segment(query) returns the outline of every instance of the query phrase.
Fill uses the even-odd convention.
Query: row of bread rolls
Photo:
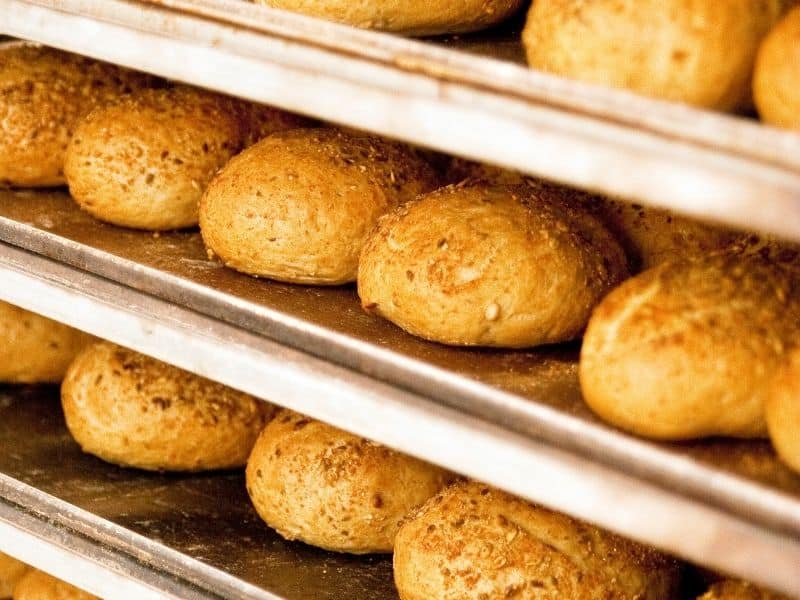
[[[30,567],[24,563],[0,552],[0,599],[27,600],[97,600],[96,597],[50,575]]]

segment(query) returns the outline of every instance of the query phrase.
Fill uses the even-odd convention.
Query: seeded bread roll
[[[364,135],[351,134],[331,129],[305,129],[277,133],[252,146],[233,159],[211,183],[201,201],[200,222],[205,244],[228,266],[242,272],[287,282],[333,285],[355,281],[360,250],[379,217],[399,204],[435,187],[438,181],[433,170],[416,152],[404,145]]]
[[[114,66],[63,52],[26,43],[13,42],[0,44],[0,186],[58,186],[64,184],[63,165],[67,144],[80,119],[94,108],[121,95],[155,83],[151,77]]]
[[[800,348],[792,352],[778,370],[775,377],[771,383],[766,404],[766,419],[771,440],[779,456],[788,466],[800,474]]]
[[[779,127],[794,129],[800,129],[800,5],[789,12],[765,39],[759,50],[754,73],[754,95],[759,114],[764,121]]]
[[[717,435],[749,438],[766,436],[764,405],[767,385],[777,365],[781,363],[800,323],[800,291],[797,278],[787,270],[759,256],[720,255],[703,260],[681,263],[664,263],[629,280],[608,295],[593,313],[583,341],[579,371],[581,385],[586,402],[602,419],[638,435],[667,440],[691,439]]]
[[[29,568],[26,564],[0,552],[0,599],[11,598],[15,586]]]
[[[523,0],[461,0],[455,3],[448,0],[434,0],[423,5],[412,2],[399,2],[391,0],[352,1],[348,0],[254,0],[258,3],[362,28],[381,30],[415,36],[420,36],[477,31],[501,22],[519,10],[523,4]]]
[[[264,521],[287,539],[298,540],[332,551],[359,554],[377,552],[391,552],[400,521],[452,479],[447,471],[284,409],[269,423],[257,441],[247,465],[247,488],[254,505]]]
[[[524,600],[592,600],[600,598],[614,599],[665,600],[677,598],[680,573],[676,562],[647,548],[561,514],[544,509],[482,484],[467,482],[452,485],[430,500],[404,523],[395,539],[394,576],[402,600],[499,600],[509,598]]]
[[[260,431],[275,411],[273,407],[257,399],[146,356],[107,342],[103,342],[88,348],[78,356],[70,367],[62,385],[61,396],[67,427],[84,451],[112,463],[149,470],[168,471],[196,471],[242,467]]]
[[[198,221],[198,204],[203,190],[216,172],[253,137],[300,125],[300,119],[273,109],[255,107],[238,100],[186,86],[147,90],[128,96],[94,111],[81,122],[67,150],[65,172],[72,196],[81,207],[98,219],[118,225],[148,230],[166,230],[194,226]]]
[[[70,363],[81,350],[96,339],[92,336],[50,319],[4,302],[0,303],[0,383],[60,383]]]
[[[529,64],[535,68],[590,82],[627,89],[644,95],[722,110],[731,110],[749,106],[751,102],[751,73],[760,41],[779,18],[786,4],[785,0],[727,0],[639,0],[635,1],[601,0],[578,2],[571,0],[536,0],[532,5],[523,34]]]
[[[738,232],[674,214],[667,210],[643,206],[612,199],[586,195],[586,206],[598,217],[623,245],[630,259],[633,272],[649,269],[665,261],[692,260],[731,248],[743,236]]]
[[[30,569],[22,578],[16,586],[13,593],[13,600],[100,600],[99,598],[39,570]]]
[[[707,592],[698,598],[698,600],[790,600],[788,597],[761,589],[754,585],[746,582],[730,580],[727,580],[713,584]]]
[[[378,228],[363,250],[357,287],[365,310],[383,316],[414,335],[446,344],[506,347],[525,347],[571,340],[582,333],[592,309],[608,291],[626,277],[626,258],[619,244],[600,223],[572,199],[568,190],[532,183],[515,186],[495,186],[488,184],[445,187],[403,206],[381,220]]]

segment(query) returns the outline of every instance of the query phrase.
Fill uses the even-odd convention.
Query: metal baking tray
[[[723,115],[557,78],[518,65],[520,54],[515,25],[486,34],[423,42],[346,27],[235,0],[6,0],[0,4],[0,33],[25,38],[188,82],[461,155],[505,166],[566,183],[666,207],[701,218],[754,228],[800,240],[800,135],[763,126],[750,119]]]
[[[685,444],[655,444],[625,435],[595,420],[582,402],[577,379],[577,346],[567,345],[531,351],[470,350],[446,347],[416,339],[391,324],[361,311],[353,286],[322,288],[295,286],[246,277],[208,260],[197,231],[152,234],[103,225],[79,210],[65,192],[0,191],[0,240],[21,248],[79,269],[81,285],[73,284],[72,295],[91,294],[102,285],[90,273],[169,303],[166,308],[149,309],[160,323],[165,310],[191,310],[204,318],[185,331],[186,342],[180,346],[142,342],[141,350],[255,394],[295,408],[383,442],[705,564],[732,571],[800,596],[800,479],[779,463],[767,443],[717,440]],[[305,381],[297,389],[270,378],[266,362],[253,364],[258,345],[268,340],[301,353],[319,397],[309,398]],[[62,299],[24,291],[12,280],[0,289],[0,296],[80,326],[93,325],[93,333],[129,344],[116,321],[81,322]],[[249,335],[245,348],[194,348],[193,344],[210,339],[209,323],[227,324]],[[7,251],[0,259],[44,281],[59,280],[34,254],[18,259]],[[341,383],[327,383],[325,369],[345,369],[336,377],[370,382],[368,390],[335,400]],[[118,291],[104,298],[121,311],[134,302]],[[248,359],[248,365],[263,364],[263,374],[239,370],[233,362]],[[761,569],[755,557],[770,561],[770,570]],[[541,461],[554,459],[558,466],[542,468]],[[283,349],[277,363],[290,364]],[[493,432],[482,446],[487,426]],[[421,415],[416,412],[418,402],[426,406]]]
[[[40,522],[47,521],[66,540],[82,537],[97,543],[85,556],[105,563],[128,577],[158,587],[162,595],[181,599],[250,598],[257,600],[306,600],[317,599],[390,600],[395,597],[390,555],[354,556],[325,552],[300,543],[287,542],[262,523],[246,495],[243,472],[225,472],[189,475],[159,474],[115,467],[81,452],[65,427],[57,387],[0,387],[0,485],[0,521],[14,517],[14,504],[23,503],[29,516]],[[115,592],[96,590],[112,598],[122,598],[117,587]]]

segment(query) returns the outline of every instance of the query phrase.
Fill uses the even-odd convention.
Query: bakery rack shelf
[[[388,323],[361,312],[354,288],[319,289],[273,283],[237,274],[207,259],[198,232],[181,232],[156,235],[103,225],[79,210],[64,192],[0,192],[0,298],[349,430],[709,566],[734,573],[800,595],[800,480],[779,464],[766,443],[719,441],[670,446],[640,441],[601,425],[583,407],[576,379],[576,350],[570,347],[533,352],[456,350],[414,339]],[[205,583],[203,562],[220,568],[230,586],[250,584],[226,554],[215,565],[203,545],[153,549],[151,542],[122,528],[133,524],[107,511],[102,502],[126,489],[124,480],[100,490],[86,485],[95,498],[83,505],[67,495],[68,484],[56,489],[54,502],[67,502],[69,511],[89,510],[87,518],[103,527],[82,533],[126,559],[111,559],[115,569],[134,558],[145,565],[144,573],[125,572],[142,583],[154,572]],[[6,503],[36,487],[40,493],[52,493],[36,477],[25,479],[3,464]],[[15,552],[0,535],[0,550]],[[15,519],[0,516],[5,526],[14,527]],[[163,537],[146,528],[140,534]],[[17,500],[27,513],[34,509]],[[256,524],[247,530],[263,532]]]
[[[636,97],[627,93],[597,88],[534,72],[516,63],[521,55],[514,31],[453,40],[421,42],[345,27],[236,0],[5,0],[0,6],[1,32],[289,109],[567,183],[670,208],[702,218],[763,230],[800,240],[800,136],[756,124],[751,121]]]

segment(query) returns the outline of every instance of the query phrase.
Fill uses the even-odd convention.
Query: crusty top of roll
[[[404,205],[383,218],[362,252],[357,285],[364,309],[386,317],[413,334],[446,344],[522,347],[570,340],[580,334],[594,305],[627,275],[626,258],[619,244],[602,225],[576,202],[568,189],[531,182],[515,186],[499,186],[469,181],[432,192]]]
[[[105,63],[52,49],[25,43],[0,44],[0,184],[50,186],[64,184],[62,169],[64,152],[78,120],[97,106],[117,96],[154,84],[152,77]]]
[[[426,600],[433,598],[468,600],[514,598],[589,600],[600,598],[614,599],[669,600],[677,597],[679,570],[676,562],[655,551],[559,513],[542,508],[480,483],[470,482],[453,484],[430,500],[402,526],[396,539],[394,560],[395,580],[403,600]]]

